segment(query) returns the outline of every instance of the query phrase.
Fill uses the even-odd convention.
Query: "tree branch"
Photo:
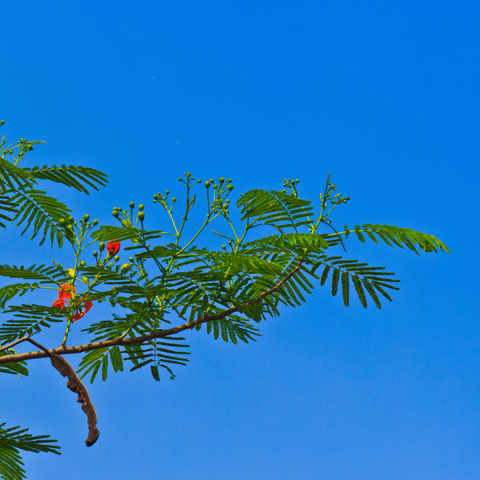
[[[14,346],[27,340],[32,336],[40,331],[39,329],[31,334],[21,338],[7,345],[0,348],[0,352],[1,352],[8,349],[13,347]]]
[[[21,362],[39,358],[44,358],[50,355],[69,354],[80,353],[102,348],[108,348],[114,346],[123,346],[135,344],[141,344],[149,340],[170,336],[179,333],[188,329],[192,329],[196,326],[207,322],[222,319],[238,311],[237,307],[233,307],[219,314],[208,316],[203,316],[193,321],[169,329],[154,331],[148,334],[138,337],[130,338],[118,338],[76,346],[69,347],[65,346],[50,350],[42,351],[29,352],[21,354],[0,356],[0,364]],[[247,306],[260,302],[267,296],[275,292],[299,270],[303,261],[301,259],[295,268],[275,286],[259,295],[256,299],[246,303]]]

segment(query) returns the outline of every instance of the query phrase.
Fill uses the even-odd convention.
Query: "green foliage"
[[[58,440],[51,439],[48,435],[36,436],[26,433],[30,429],[22,429],[18,426],[14,427],[6,428],[4,423],[0,425],[0,475],[3,480],[21,480],[27,478],[25,470],[22,467],[24,464],[21,459],[19,452],[21,450],[37,453],[40,452],[47,452],[59,454],[60,447],[52,444]]]
[[[16,226],[23,225],[25,229],[21,232],[22,236],[29,228],[33,229],[30,240],[41,234],[40,246],[49,234],[52,245],[55,239],[61,248],[64,236],[69,237],[65,231],[57,225],[60,219],[68,217],[71,211],[66,205],[54,198],[47,195],[45,191],[36,188],[40,180],[46,180],[74,188],[78,191],[89,194],[87,186],[97,190],[97,185],[105,186],[108,178],[104,173],[91,168],[71,165],[49,166],[27,168],[22,168],[18,164],[35,145],[43,142],[23,139],[4,148],[7,142],[4,137],[0,143],[0,227],[6,227],[5,222],[17,221]]]
[[[28,369],[25,366],[27,362],[17,362],[19,363],[1,364],[0,367],[0,373],[18,375],[20,378],[22,375],[27,376],[29,375]],[[12,348],[11,348],[0,351],[0,357],[7,355],[13,355],[17,352]]]
[[[30,335],[35,331],[41,330],[42,327],[49,328],[51,323],[62,323],[64,319],[58,308],[42,306],[34,304],[29,305],[11,306],[2,313],[7,314],[14,313],[13,318],[5,321],[0,327],[0,341],[4,344],[13,341],[26,335]]]
[[[433,236],[405,228],[369,224],[342,232],[322,233],[318,231],[322,223],[334,228],[327,216],[335,206],[348,201],[339,194],[334,194],[335,186],[328,183],[323,195],[320,216],[316,218],[310,201],[299,198],[297,182],[285,181],[283,185],[291,189],[281,191],[251,190],[236,201],[245,225],[241,236],[229,218],[229,196],[232,190],[230,182],[210,182],[213,194],[206,221],[195,236],[187,244],[183,240],[183,229],[196,197],[190,198],[191,190],[197,182],[188,174],[183,182],[187,189],[186,213],[178,225],[174,219],[174,201],[170,204],[162,194],[155,195],[154,199],[172,220],[173,231],[147,230],[143,222],[140,229],[131,204],[130,211],[115,208],[113,214],[120,225],[95,228],[83,221],[70,230],[77,238],[75,269],[68,276],[60,265],[23,267],[0,265],[0,275],[36,282],[14,284],[0,290],[0,304],[3,308],[15,295],[48,285],[57,289],[62,282],[72,283],[81,277],[86,291],[77,294],[81,302],[61,309],[36,305],[11,306],[5,313],[15,314],[0,327],[0,341],[9,342],[60,320],[61,316],[70,319],[74,311],[82,307],[83,297],[94,303],[107,301],[123,310],[111,319],[94,323],[85,330],[92,336],[92,342],[125,338],[137,338],[161,331],[169,324],[179,319],[199,331],[207,319],[207,333],[235,344],[255,339],[259,334],[254,324],[280,314],[282,306],[300,306],[313,291],[316,284],[325,285],[329,280],[332,296],[341,291],[344,305],[350,306],[352,293],[357,296],[361,305],[366,308],[368,299],[381,309],[379,295],[392,300],[386,290],[398,290],[393,273],[357,260],[347,259],[329,252],[353,231],[363,243],[367,236],[376,242],[380,239],[391,245],[406,247],[418,253],[417,246],[425,252],[449,251],[444,244]],[[161,366],[153,357],[155,351],[164,363],[185,364],[185,346],[180,344],[170,351],[162,351],[154,339],[146,339],[141,345],[133,344],[119,350],[118,346],[96,348],[84,354],[79,370],[94,380],[100,371],[106,380],[110,364],[115,372],[123,370],[123,361],[133,362],[132,371],[153,363],[150,367]],[[134,256],[122,268],[119,254],[112,259],[102,245],[92,266],[78,260],[89,235],[93,242],[114,240],[122,242],[122,251],[132,251]],[[231,240],[218,251],[193,246],[194,239],[217,217],[223,217],[232,231],[232,237],[214,230],[215,234]],[[274,227],[278,233],[245,241],[247,234],[260,225]],[[159,369],[152,368],[152,375],[156,379]],[[329,200],[334,206],[327,212],[326,204]]]
[[[337,232],[328,216],[335,207],[350,200],[335,193],[336,187],[328,178],[325,190],[320,197],[320,212],[316,218],[312,202],[299,198],[298,181],[284,180],[284,191],[250,190],[235,202],[241,213],[241,226],[235,225],[230,218],[232,183],[222,178],[205,182],[208,212],[199,230],[188,239],[184,228],[196,200],[192,190],[199,182],[188,173],[180,181],[186,186],[186,202],[180,218],[176,220],[177,197],[169,198],[169,192],[154,194],[154,202],[172,223],[171,230],[149,230],[145,223],[152,217],[140,204],[137,214],[131,201],[128,209],[114,208],[112,215],[118,224],[97,227],[89,222],[88,214],[77,223],[65,216],[56,231],[71,242],[75,253],[74,267],[65,271],[60,264],[23,267],[0,265],[0,275],[25,281],[0,288],[0,307],[6,309],[3,314],[14,314],[0,326],[0,342],[4,345],[65,319],[67,324],[62,344],[66,343],[74,318],[84,325],[87,302],[91,302],[91,317],[98,303],[108,301],[116,310],[111,319],[92,322],[83,329],[91,338],[78,368],[82,378],[89,376],[91,384],[99,375],[105,382],[109,371],[123,372],[127,361],[131,372],[149,366],[154,381],[160,381],[162,370],[174,378],[173,368],[188,363],[189,348],[178,334],[189,329],[199,331],[205,322],[205,331],[214,338],[233,343],[255,341],[259,334],[258,322],[281,315],[283,308],[300,306],[314,290],[315,286],[327,285],[334,297],[340,292],[344,305],[348,307],[354,295],[365,309],[370,301],[381,309],[380,296],[392,301],[388,291],[399,289],[393,273],[361,261],[344,258],[339,245],[346,251],[345,242],[352,232],[363,243],[367,238],[419,252],[449,252],[448,248],[434,236],[406,228],[367,224]],[[84,185],[102,184],[103,177],[90,169],[58,167],[17,171],[10,164],[2,170],[6,187],[0,194],[5,195],[15,188],[23,195],[27,190],[32,199],[33,183],[40,179],[59,182],[87,193]],[[13,194],[5,200],[0,195],[0,208],[33,227],[35,236],[43,227],[43,236],[54,228],[41,218],[57,218],[62,207],[50,202],[48,212],[37,221],[33,207],[26,206]],[[55,291],[52,300],[57,298],[57,290],[64,282],[79,289],[68,300],[67,306],[9,305],[15,297],[37,289],[49,288]],[[227,240],[220,249],[198,247],[194,242],[216,219],[224,221],[225,229],[217,226],[213,233]],[[257,226],[272,226],[272,234],[259,238],[252,235]],[[26,374],[23,365],[6,363],[5,373]],[[85,255],[87,247],[97,242],[93,258]],[[111,244],[121,242],[119,251]],[[329,229],[326,234],[320,230],[326,225]]]

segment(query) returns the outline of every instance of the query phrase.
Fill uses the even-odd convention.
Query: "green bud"
[[[227,185],[227,189],[230,191],[233,190],[234,186],[232,184],[228,184],[230,185]]]
[[[214,183],[214,179],[212,177],[210,180],[211,183]]]
[[[86,266],[86,262],[82,260],[81,262],[80,260],[80,264],[83,268],[84,267]]]
[[[85,277],[82,277],[83,282],[88,283],[89,280],[87,276],[83,276]]]
[[[93,222],[93,226],[95,226],[99,223],[98,219],[95,219]]]
[[[113,210],[112,215],[116,218],[120,217],[119,216],[119,214],[118,210]]]
[[[221,184],[225,181],[224,177],[220,177],[219,179],[219,183]]]
[[[145,213],[142,211],[141,210],[138,214],[138,218],[142,223],[145,217]]]
[[[121,269],[121,273],[124,274],[128,273],[128,270],[129,272],[131,268],[131,264],[127,263],[126,263],[122,265]]]
[[[182,178],[180,177],[179,176],[178,181],[182,181]]]
[[[177,197],[173,197],[172,199],[172,203],[175,203],[177,199],[175,198]]]
[[[119,255],[115,255],[114,259],[113,259],[116,263],[120,258],[120,256]]]
[[[154,194],[153,197],[155,200],[158,199],[158,195],[156,194]]]
[[[144,207],[143,203],[142,205],[141,203],[138,207],[138,209],[140,212],[143,211]]]
[[[69,222],[72,223],[74,222],[74,220],[72,216],[69,216],[68,219]]]
[[[59,221],[59,224],[63,227],[65,227],[66,223],[66,220],[63,218],[62,217]]]
[[[226,246],[224,245],[221,246],[222,249],[226,249]]]
[[[105,243],[103,242],[102,241],[99,245],[100,252],[101,251],[103,251],[105,247]]]
[[[89,218],[90,218],[88,214],[85,214],[83,219],[84,219],[85,222],[88,222]]]
[[[133,263],[134,262],[134,258],[133,257],[129,257],[129,261]]]
[[[135,206],[134,202],[130,202],[129,205],[132,210]]]
[[[98,255],[98,252],[96,251],[94,251],[93,254],[96,259]]]
[[[6,122],[3,120],[0,121],[0,126],[4,124]]]
[[[211,185],[210,181],[207,180],[205,183],[205,187],[208,189]]]
[[[166,190],[166,195],[169,195],[170,191],[168,190]]]

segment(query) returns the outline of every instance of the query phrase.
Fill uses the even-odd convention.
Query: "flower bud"
[[[75,276],[75,272],[74,269],[70,268],[71,269],[67,269],[67,272],[69,276],[73,278]]]
[[[86,262],[82,260],[81,262],[80,260],[80,264],[83,268],[84,267],[86,266]]]
[[[100,252],[101,251],[103,251],[105,247],[105,243],[103,242],[102,241],[99,245]]]
[[[93,226],[95,226],[99,223],[98,219],[95,219],[93,222]]]
[[[145,213],[142,211],[141,210],[138,214],[138,219],[142,222],[143,222],[145,217]]]
[[[210,181],[207,180],[205,183],[205,187],[208,189],[211,185]]]
[[[116,262],[120,259],[119,255],[115,255],[114,260]]]
[[[89,218],[90,218],[88,214],[85,214],[84,217],[84,221],[87,222],[88,222]]]
[[[0,126],[4,124],[6,122],[3,120],[0,121]]]
[[[66,223],[66,220],[63,218],[62,217],[59,221],[59,224],[63,227],[65,227]]]
[[[72,216],[69,216],[68,219],[69,222],[72,223],[73,223],[74,220]]]
[[[230,185],[227,185],[227,189],[230,191],[233,190],[234,186],[232,184],[228,184]]]
[[[130,202],[129,205],[132,210],[135,206],[134,202]]]
[[[177,197],[173,197],[172,199],[172,203],[175,203],[177,199],[175,198]]]
[[[142,205],[141,203],[138,207],[139,212],[140,211],[143,211],[144,207],[143,203]]]
[[[131,264],[127,263],[126,263],[122,265],[121,269],[121,273],[124,274],[128,273],[131,269]]]
[[[166,195],[169,195],[170,191],[168,190],[166,190]]]
[[[98,252],[96,251],[94,251],[93,254],[96,259],[98,255]]]
[[[113,210],[112,215],[116,218],[120,217],[119,216],[119,214],[118,210]]]
[[[88,283],[89,280],[87,276],[83,276],[85,277],[82,277],[83,282]]]

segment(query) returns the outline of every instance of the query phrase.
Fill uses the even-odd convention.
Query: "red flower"
[[[60,309],[65,307],[65,300],[62,298],[56,300],[52,303],[52,307],[55,307],[60,308]]]
[[[60,297],[52,303],[52,307],[60,308],[61,309],[66,307],[65,300],[68,300],[71,304],[72,290],[74,294],[76,291],[76,287],[66,283],[60,286],[58,296]],[[82,308],[76,310],[76,312],[73,316],[73,320],[76,322],[81,318],[91,309],[93,305],[93,301],[86,301]],[[80,303],[83,301],[79,298]]]
[[[74,286],[67,283],[61,285],[59,291],[58,295],[59,299],[71,299],[72,293],[70,292],[76,293],[76,289],[75,286]]]
[[[108,251],[108,257],[110,258],[115,256],[118,252],[120,248],[121,243],[116,239],[112,240],[107,243],[106,247]]]
[[[84,310],[82,313],[82,309],[78,310],[77,311],[73,316],[74,321],[76,322],[81,318],[90,310],[93,305],[93,302],[89,301],[87,301],[84,305]]]

